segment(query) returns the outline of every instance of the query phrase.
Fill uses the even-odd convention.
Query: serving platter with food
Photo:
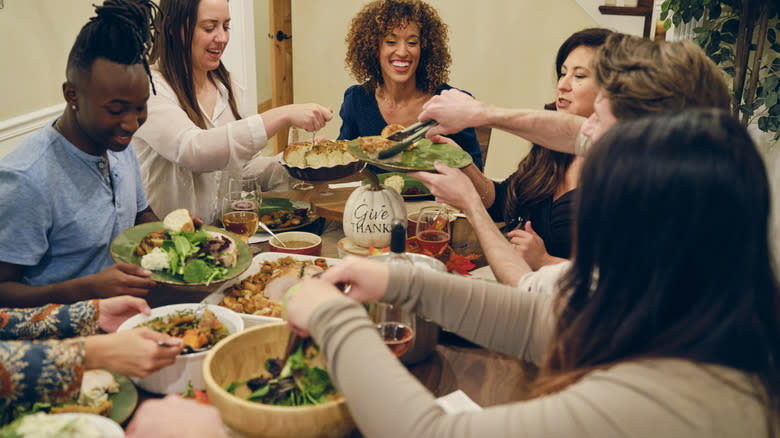
[[[265,197],[259,211],[261,221],[274,232],[290,231],[304,227],[315,221],[318,217],[315,215],[311,214],[311,204],[307,202],[282,198],[271,198]],[[261,229],[257,233],[262,233]]]
[[[305,181],[327,181],[342,178],[358,172],[363,164],[354,156],[349,147],[349,141],[341,140],[325,140],[315,144],[311,142],[298,142],[288,145],[282,155],[281,163],[292,177]]]
[[[438,161],[450,167],[459,168],[465,167],[472,163],[471,156],[460,148],[448,144],[434,143],[426,138],[418,140],[401,153],[385,159],[378,158],[380,152],[393,146],[395,142],[379,136],[360,137],[351,141],[349,147],[352,154],[363,161],[385,170],[399,172],[426,171],[435,171],[434,162]]]
[[[282,297],[289,287],[302,278],[308,278],[339,262],[339,259],[300,255],[293,255],[275,252],[266,252],[256,255],[253,259],[251,265],[244,273],[223,285],[214,292],[206,297],[203,302],[228,308],[239,314],[244,321],[246,327],[280,322]]]
[[[212,226],[204,225],[196,229],[187,210],[178,210],[167,215],[163,222],[152,222],[138,225],[122,232],[111,242],[110,251],[114,261],[129,263],[141,266],[152,271],[151,279],[177,289],[209,292],[216,289],[218,285],[238,275],[245,270],[251,262],[251,252],[246,243],[232,233]],[[187,221],[182,219],[185,214],[191,219]]]

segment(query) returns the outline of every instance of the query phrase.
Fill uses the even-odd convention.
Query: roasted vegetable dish
[[[299,225],[305,222],[308,214],[308,209],[297,209],[292,211],[284,210],[275,211],[268,214],[263,215],[260,220],[267,226],[272,229],[279,228],[286,228]]]
[[[218,342],[229,335],[228,331],[211,310],[205,309],[200,317],[194,310],[179,311],[149,320],[138,325],[140,327],[147,327],[158,332],[182,339],[185,345],[182,355],[213,347]]]

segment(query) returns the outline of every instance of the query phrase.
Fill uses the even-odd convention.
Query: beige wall
[[[81,27],[93,13],[95,0],[6,0],[0,12],[0,31],[4,61],[0,74],[0,95],[3,101],[0,107],[0,121],[62,103],[61,86],[65,79],[65,67],[68,53]]]
[[[555,97],[553,66],[555,53],[559,45],[574,31],[597,24],[574,0],[494,0],[479,2],[471,0],[430,0],[449,27],[450,44],[453,57],[450,79],[451,85],[467,90],[480,100],[506,106],[540,108]],[[344,37],[351,18],[368,0],[340,0],[336,2],[315,0],[293,0],[293,30],[294,98],[299,103],[313,101],[328,106],[338,113],[345,88],[355,83],[344,68],[345,46]],[[493,132],[486,172],[490,177],[503,178],[511,172],[530,146],[527,142],[502,132]],[[341,123],[337,116],[321,133],[336,138]]]

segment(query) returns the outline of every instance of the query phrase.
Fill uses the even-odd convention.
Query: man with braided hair
[[[117,234],[137,224],[157,220],[147,201],[135,155],[130,143],[132,136],[147,118],[147,103],[150,93],[150,76],[147,61],[156,6],[151,0],[106,0],[78,35],[68,57],[66,76],[62,89],[66,104],[63,114],[49,125],[31,135],[15,150],[0,161],[0,234],[0,305],[26,307],[53,303],[71,303],[81,300],[126,294],[144,296],[156,283],[149,278],[150,272],[134,265],[113,262],[109,250],[110,243]]]

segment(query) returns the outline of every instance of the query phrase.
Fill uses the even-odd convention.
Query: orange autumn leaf
[[[473,269],[476,265],[471,261],[479,257],[478,255],[474,254],[462,255],[452,252],[449,259],[446,263],[447,270],[450,272],[456,272],[461,275],[472,275],[468,272]]]
[[[368,254],[369,256],[374,255],[376,255],[384,253],[389,252],[389,246],[382,248],[377,248],[372,245],[370,245],[368,249]]]

